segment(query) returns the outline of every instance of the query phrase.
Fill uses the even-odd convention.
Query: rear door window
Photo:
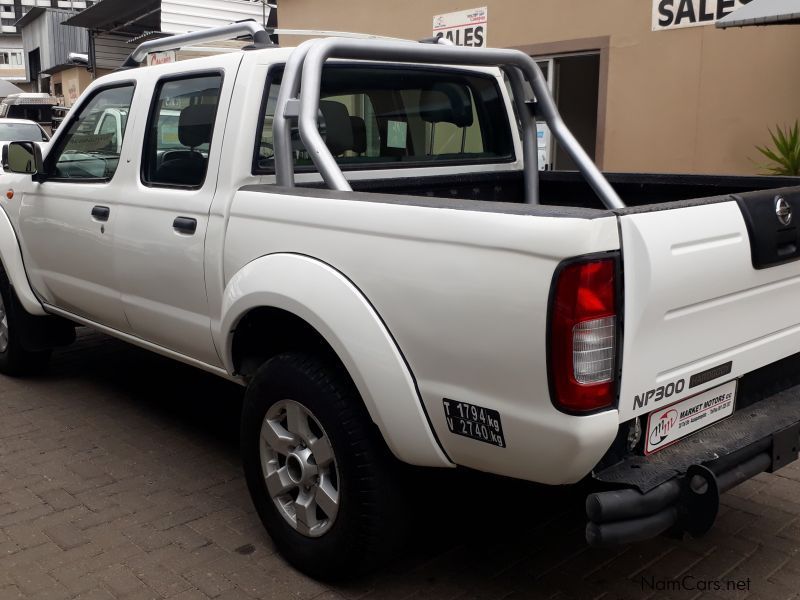
[[[216,118],[222,79],[221,74],[205,74],[196,76],[161,81],[157,88],[149,118],[142,164],[142,180],[146,185],[194,188],[202,187],[207,172],[209,152]]]
[[[514,161],[513,144],[510,125],[497,81],[494,77],[464,71],[368,66],[332,65],[323,72],[319,119],[319,128],[327,146],[343,169],[378,168],[382,166],[412,166]],[[262,125],[256,143],[253,172],[259,174],[274,173],[274,144],[272,129],[282,71],[274,68],[269,75],[265,93]],[[293,148],[295,164],[298,170],[313,170],[312,162],[294,127]]]

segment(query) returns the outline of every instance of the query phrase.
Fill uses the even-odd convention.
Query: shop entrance
[[[600,52],[592,52],[540,58],[536,59],[547,80],[561,114],[565,122],[591,158],[596,159],[600,70]],[[540,170],[575,170],[576,166],[574,162],[552,137],[546,125],[540,124],[538,128],[539,162]]]

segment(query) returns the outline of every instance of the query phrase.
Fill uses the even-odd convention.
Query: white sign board
[[[176,50],[168,50],[168,51],[148,53],[147,58],[147,64],[148,66],[172,63],[176,62]]]
[[[537,122],[537,137],[538,159],[538,167],[540,171],[547,170],[552,168],[551,153],[551,135],[549,127],[544,123]]]
[[[433,36],[438,37],[444,37],[459,46],[486,47],[488,12],[487,6],[473,9],[438,15],[433,18]]]
[[[645,454],[650,454],[666,447],[684,437],[733,414],[735,407],[735,399],[737,382],[733,381],[716,388],[707,391],[662,409],[653,412],[649,414]]]
[[[652,17],[652,27],[653,31],[710,25],[721,19],[753,0],[653,0]]]

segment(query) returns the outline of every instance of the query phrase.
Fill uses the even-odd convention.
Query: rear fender
[[[323,337],[338,355],[354,382],[372,419],[380,430],[389,448],[398,459],[410,464],[435,467],[452,467],[433,434],[422,404],[413,375],[389,331],[374,308],[356,286],[341,273],[329,265],[307,256],[292,254],[273,254],[256,259],[239,270],[228,282],[223,295],[221,326],[216,334],[215,344],[223,350],[224,364],[229,373],[233,373],[233,334],[239,321],[252,309],[266,307],[283,309],[303,319]]]

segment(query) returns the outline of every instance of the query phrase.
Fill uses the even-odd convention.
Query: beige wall
[[[76,67],[61,71],[52,75],[50,79],[50,91],[51,95],[55,95],[55,84],[61,83],[63,95],[59,97],[63,102],[65,106],[72,106],[77,100],[83,92],[92,82],[92,76],[86,67]]]
[[[280,21],[281,28],[334,29],[365,32],[417,39],[431,35],[432,15],[488,5],[488,44],[495,47],[531,47],[546,50],[553,42],[605,38],[607,75],[605,99],[601,72],[598,154],[604,170],[751,174],[759,171],[754,145],[769,142],[767,127],[791,122],[800,117],[800,26],[759,27],[722,31],[710,26],[655,32],[650,31],[652,0],[478,0],[474,3],[457,0],[281,0]],[[587,43],[576,42],[575,48],[583,48]],[[295,42],[284,38],[283,44]]]

